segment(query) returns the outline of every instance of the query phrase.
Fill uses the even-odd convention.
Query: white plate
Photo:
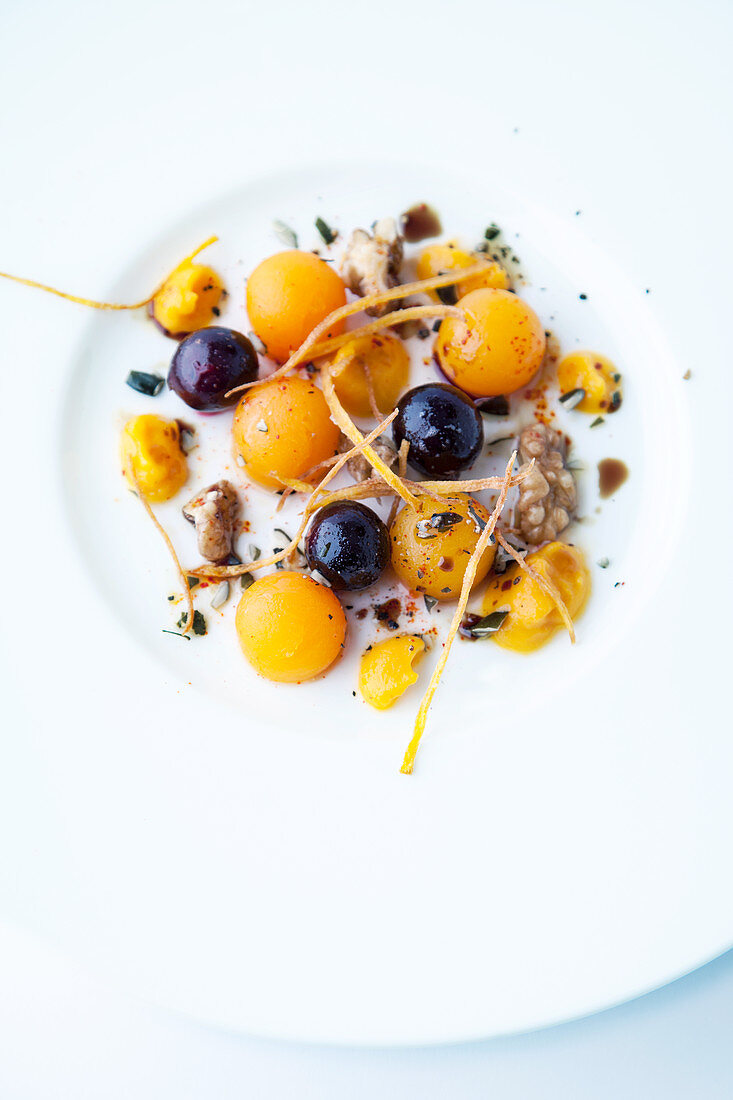
[[[724,681],[717,579],[690,531],[710,522],[714,545],[725,547],[717,486],[706,470],[721,461],[721,437],[707,427],[722,413],[704,402],[716,389],[716,342],[695,329],[708,307],[687,283],[679,293],[653,255],[648,264],[666,294],[663,311],[614,248],[600,247],[539,174],[518,187],[507,164],[466,173],[369,159],[349,167],[326,163],[270,174],[241,169],[229,195],[204,180],[176,200],[175,215],[149,217],[139,200],[140,231],[125,244],[120,229],[109,227],[115,255],[95,293],[133,299],[212,230],[223,238],[211,255],[233,289],[256,259],[279,246],[267,230],[272,216],[294,223],[307,245],[316,212],[346,227],[423,197],[438,204],[446,229],[475,235],[493,218],[517,234],[530,299],[567,347],[589,344],[613,356],[625,375],[625,408],[599,435],[580,428],[577,452],[588,464],[614,453],[631,465],[631,480],[596,518],[592,477],[582,486],[590,522],[578,534],[592,558],[609,556],[614,566],[594,573],[595,592],[573,651],[562,637],[532,659],[514,657],[491,645],[457,646],[435,704],[415,776],[397,773],[417,696],[378,716],[352,697],[355,649],[329,678],[301,688],[276,688],[252,677],[236,653],[227,615],[205,640],[186,643],[160,633],[173,581],[158,541],[116,478],[115,434],[121,415],[148,406],[122,385],[127,369],[153,367],[170,353],[170,344],[139,317],[86,314],[16,288],[1,286],[13,363],[23,354],[40,378],[34,419],[8,418],[6,446],[20,457],[13,488],[29,480],[40,496],[18,491],[17,512],[34,536],[21,552],[7,544],[6,667],[14,668],[4,693],[14,732],[0,782],[7,869],[0,897],[3,907],[126,986],[199,1018],[265,1034],[344,1042],[423,1042],[501,1033],[547,1024],[611,1004],[673,977],[725,948],[733,937],[733,895],[722,866],[731,836],[729,737],[716,715]],[[704,348],[711,379],[682,380],[695,339]],[[69,285],[74,265],[58,258],[38,275]],[[7,233],[13,267],[27,271],[20,230]],[[111,199],[136,207],[122,183],[112,187]],[[178,536],[187,536],[170,508],[160,510]],[[181,410],[169,394],[154,409]],[[265,507],[254,489],[248,506]]]

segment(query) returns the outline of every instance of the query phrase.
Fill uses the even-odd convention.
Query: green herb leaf
[[[157,396],[163,388],[165,381],[163,377],[157,374],[137,371],[130,371],[126,380],[126,384],[136,391],[147,396]]]
[[[482,618],[472,614],[465,616],[461,623],[460,632],[463,636],[472,639],[479,639],[487,637],[496,632],[501,626],[509,613],[508,611],[496,611]]]
[[[424,601],[426,609],[430,613],[437,603],[437,599],[433,597],[426,594],[424,597]]]
[[[605,422],[603,417],[598,416],[591,422],[590,427],[591,429],[601,425]]]
[[[586,395],[584,388],[576,388],[561,395],[558,401],[568,409],[573,409],[583,401]]]
[[[486,228],[484,232],[484,238],[489,241],[497,238],[501,232],[501,229],[495,223],[491,223],[491,225]]]
[[[298,249],[298,239],[296,234],[292,228],[277,218],[272,223],[275,234],[282,243],[291,248]]]
[[[335,240],[337,235],[320,216],[315,219],[315,225],[323,241],[326,245],[330,245]]]
[[[249,573],[243,573],[240,578],[240,585],[242,590],[247,590],[254,582],[254,577]]]

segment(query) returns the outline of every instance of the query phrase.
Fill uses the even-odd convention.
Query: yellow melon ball
[[[418,259],[416,267],[416,279],[423,280],[472,266],[483,261],[485,265],[485,272],[460,281],[455,286],[455,296],[460,299],[472,291],[484,287],[507,289],[510,285],[508,273],[500,264],[481,255],[469,252],[461,248],[454,242],[431,245],[424,249]],[[446,290],[440,291],[428,291],[429,295],[435,300],[445,300]]]
[[[179,426],[175,420],[168,420],[146,413],[128,420],[124,426],[120,442],[120,451],[123,473],[132,488],[139,491],[149,502],[159,503],[171,499],[186,482],[188,473],[186,456],[181,447]]]
[[[497,611],[508,610],[508,615],[492,638],[499,646],[523,653],[532,652],[545,644],[564,624],[555,603],[537,582],[516,566],[512,566],[488,584],[482,603],[483,614],[487,615]],[[542,576],[556,586],[573,620],[581,613],[589,595],[591,583],[583,553],[576,547],[558,542],[552,542],[527,556],[526,562]]]
[[[449,317],[442,322],[435,345],[441,368],[450,381],[473,396],[495,396],[513,393],[529,382],[541,366],[545,351],[545,334],[539,318],[527,304],[511,292],[498,289],[483,288],[471,292],[459,301],[458,306],[464,311],[465,319]]]
[[[312,253],[291,250],[276,254],[262,261],[254,270],[247,281],[246,296],[247,311],[252,328],[267,347],[268,355],[283,363],[302,343],[316,325],[322,321],[333,311],[346,303],[345,285],[333,267]],[[343,332],[343,323],[337,323],[323,338]]]
[[[387,709],[419,678],[413,666],[425,649],[425,643],[421,637],[413,635],[389,638],[370,647],[361,658],[359,674],[359,689],[366,702],[377,709]]]
[[[348,412],[354,416],[364,417],[373,415],[369,398],[369,385],[371,384],[378,409],[385,414],[392,410],[407,382],[409,371],[409,356],[402,342],[395,336],[383,332],[356,338],[341,346],[334,357],[331,369],[337,395]]]
[[[592,351],[580,351],[569,354],[562,359],[557,368],[558,382],[562,395],[581,388],[586,396],[574,407],[583,412],[595,415],[616,411],[620,407],[622,399],[621,376],[608,358]]]
[[[396,574],[411,590],[429,595],[440,601],[454,600],[459,596],[469,559],[475,548],[482,529],[478,521],[485,525],[490,516],[482,504],[465,494],[453,497],[444,497],[442,506],[432,499],[421,496],[418,511],[406,505],[398,513],[390,528],[391,561]],[[495,556],[495,547],[489,544],[479,562],[475,583],[480,582],[489,572]],[[450,523],[449,517],[457,517]]]
[[[322,391],[311,381],[295,377],[289,377],[268,382],[245,393],[236,408],[233,423],[234,450],[244,461],[248,476],[261,485],[274,489],[284,488],[280,477],[297,478],[338,451],[340,431],[330,418],[330,412]]]
[[[209,324],[215,316],[214,311],[218,305],[223,292],[223,285],[217,273],[209,266],[186,260],[174,270],[154,297],[151,306],[151,313],[156,322],[168,335],[175,336],[187,335]]]
[[[303,573],[280,571],[256,580],[243,594],[236,610],[235,625],[243,654],[261,676],[279,682],[299,682],[317,677],[326,671],[340,655],[346,637],[346,617],[338,599],[332,591]]]

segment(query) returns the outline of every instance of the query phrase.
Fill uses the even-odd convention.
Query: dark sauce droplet
[[[440,235],[442,231],[442,226],[436,211],[426,203],[418,203],[400,215],[400,229],[407,242],[415,243],[428,238]]]
[[[628,478],[630,471],[623,461],[613,458],[605,458],[598,463],[599,479],[599,491],[602,499],[606,499],[614,494]]]

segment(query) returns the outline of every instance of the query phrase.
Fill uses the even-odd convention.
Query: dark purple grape
[[[202,412],[218,412],[238,402],[238,394],[228,398],[224,395],[235,387],[256,380],[259,368],[256,352],[249,339],[237,331],[221,326],[212,326],[195,331],[181,341],[173,356],[168,376],[168,385],[192,408]]]
[[[474,463],[483,446],[484,434],[482,418],[471,398],[455,387],[440,383],[430,383],[414,388],[403,395],[398,404],[398,414],[393,423],[393,438],[398,449],[404,438],[409,441],[408,461],[410,465],[433,477],[451,476]]]
[[[336,589],[359,590],[369,587],[379,579],[390,558],[389,536],[385,524],[370,508],[358,502],[334,502],[318,511],[306,537],[305,552],[309,567],[317,571]]]

